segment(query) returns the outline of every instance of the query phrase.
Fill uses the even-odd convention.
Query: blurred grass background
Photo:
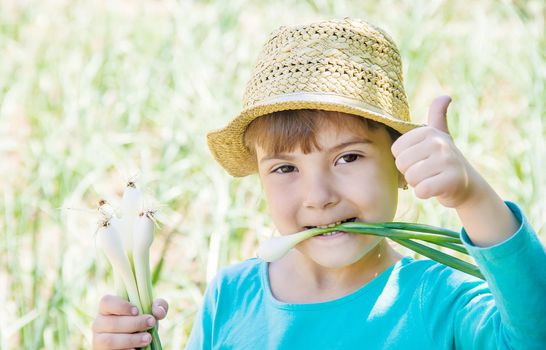
[[[165,349],[183,349],[206,284],[222,266],[253,257],[258,242],[273,233],[257,178],[231,179],[213,160],[206,147],[205,132],[223,125],[238,112],[245,82],[267,34],[279,26],[344,16],[361,17],[387,30],[398,44],[403,57],[406,87],[414,120],[425,123],[429,103],[437,94],[448,93],[453,97],[448,120],[458,147],[504,198],[519,203],[544,242],[545,235],[546,189],[543,172],[546,164],[545,123],[544,5],[542,1],[345,1],[339,0],[217,1],[12,1],[0,0],[0,253],[0,349],[87,349],[91,347],[91,327],[101,295],[114,292],[107,264],[95,250],[93,237],[97,216],[93,210],[101,197],[117,204],[126,181],[136,174],[150,199],[149,205],[158,207],[163,224],[156,236],[151,256],[154,267],[164,258],[156,293],[170,302],[169,318],[161,322],[160,331]],[[402,191],[397,219],[461,229],[454,211],[442,207],[434,200],[417,200],[411,191]],[[60,210],[67,207],[88,210]]]

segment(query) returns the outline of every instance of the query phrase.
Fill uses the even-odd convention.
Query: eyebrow
[[[364,139],[358,138],[360,139],[352,139],[334,146],[325,151],[329,153],[333,152],[338,151],[349,146],[357,144],[374,144],[373,140],[368,139]],[[290,155],[286,153],[278,153],[264,156],[260,161],[260,163],[268,160],[277,159],[283,159],[292,160],[296,157]]]

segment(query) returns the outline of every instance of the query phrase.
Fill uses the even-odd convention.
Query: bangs
[[[320,128],[327,125],[337,131],[348,130],[364,134],[368,131],[375,131],[381,127],[385,127],[394,141],[401,134],[394,130],[380,123],[357,116],[339,112],[329,112],[313,109],[303,109],[299,110],[289,110],[272,113],[260,117],[251,122],[244,133],[244,144],[255,157],[255,147],[258,146],[263,149],[269,154],[276,154],[295,151],[299,147],[305,155],[316,150],[321,151],[316,136]]]

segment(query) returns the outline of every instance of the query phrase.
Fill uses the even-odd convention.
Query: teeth
[[[324,234],[319,235],[321,236],[331,236],[339,233],[339,231],[335,231],[333,232],[326,233]]]
[[[340,221],[324,226],[316,226],[319,228],[328,228],[333,227],[337,225],[341,224],[341,221]]]
[[[353,222],[357,219],[356,218],[352,218],[350,219],[344,220],[333,223],[327,225],[311,226],[307,226],[303,227],[306,229],[319,228],[325,229],[323,228],[330,228],[343,223],[346,222]]]
[[[317,226],[315,227],[322,228],[330,228],[343,223],[345,221],[338,221],[336,222],[331,224],[319,226]],[[351,221],[351,222],[355,220],[344,220],[347,221]]]

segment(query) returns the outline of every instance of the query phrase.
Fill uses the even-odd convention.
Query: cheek
[[[385,216],[380,219],[383,221],[392,221],[395,215],[397,210],[398,200],[398,172],[396,167],[393,161],[389,161],[387,159],[383,165],[382,170],[379,177],[381,184],[381,194],[380,192],[381,200],[377,203],[381,203],[383,207],[382,210]]]
[[[291,224],[294,216],[297,211],[294,207],[297,203],[296,198],[296,194],[290,190],[288,186],[282,186],[272,183],[263,183],[263,186],[265,194],[269,212],[274,223],[278,230],[282,233],[288,232],[293,224]]]
[[[355,173],[350,176],[346,176],[338,181],[342,183],[344,196],[351,199],[352,202],[358,203],[365,214],[364,219],[372,221],[391,221],[396,212],[398,197],[398,181],[396,169],[389,161],[366,164]]]

